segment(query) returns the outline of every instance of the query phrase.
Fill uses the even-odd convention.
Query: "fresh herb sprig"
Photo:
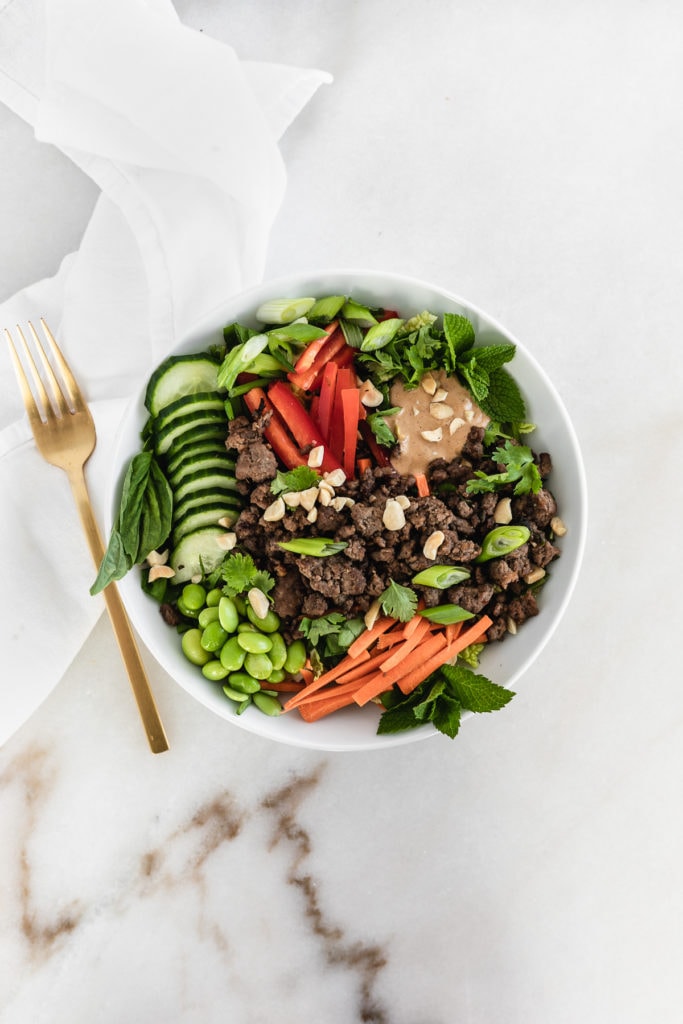
[[[513,494],[518,495],[538,492],[542,487],[542,479],[532,451],[529,447],[513,443],[509,439],[503,447],[496,448],[491,455],[491,459],[505,468],[496,474],[487,474],[480,470],[476,471],[475,477],[469,480],[466,488],[468,493],[475,494],[494,492],[509,484],[515,484]]]
[[[143,450],[131,459],[124,480],[117,518],[110,536],[105,554],[100,564],[97,576],[90,590],[91,595],[99,594],[110,582],[122,579],[133,566],[166,541],[171,530],[173,507],[173,496],[171,488],[153,453],[149,450]]]
[[[505,366],[515,356],[516,346],[511,343],[476,345],[474,326],[468,318],[455,313],[445,313],[441,324],[429,314],[423,314],[404,323],[384,346],[368,352],[359,351],[357,357],[376,381],[385,383],[398,378],[409,388],[416,387],[426,372],[435,367],[443,368],[449,376],[457,376],[470,391],[480,408],[492,419],[501,423],[517,423],[526,419],[526,406],[518,385]]]
[[[437,730],[452,738],[458,734],[463,710],[484,713],[500,710],[514,697],[514,692],[496,684],[486,677],[472,671],[469,667],[445,665],[423,681],[407,698],[393,690],[383,696],[382,701],[385,709],[378,722],[378,734],[396,733],[431,722]]]

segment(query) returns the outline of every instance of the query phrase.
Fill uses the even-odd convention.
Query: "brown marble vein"
[[[33,873],[30,851],[30,843],[42,809],[52,793],[52,775],[47,751],[39,747],[29,747],[10,762],[0,777],[0,790],[5,790],[17,784],[21,789],[24,812],[15,831],[18,856],[18,884],[19,916],[21,932],[28,945],[30,956],[34,959],[46,959],[61,945],[61,941],[78,927],[83,915],[82,909],[75,902],[63,908],[51,921],[42,917],[35,905]]]
[[[356,973],[358,981],[358,1020],[366,1024],[389,1024],[388,1010],[382,1006],[374,991],[380,973],[387,963],[387,955],[379,944],[368,944],[348,939],[343,928],[328,918],[319,899],[319,884],[312,874],[305,870],[305,864],[312,850],[311,836],[297,820],[296,814],[300,804],[310,790],[319,783],[321,772],[320,768],[308,775],[296,778],[290,783],[266,796],[262,802],[262,807],[274,816],[272,847],[284,842],[291,845],[293,852],[292,864],[287,877],[289,884],[297,888],[302,896],[306,920],[312,932],[321,942],[323,954],[330,965],[343,968]]]

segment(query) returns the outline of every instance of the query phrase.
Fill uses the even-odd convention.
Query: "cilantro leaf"
[[[327,615],[316,618],[303,617],[298,628],[309,641],[313,648],[319,648],[316,652],[319,658],[329,659],[341,657],[351,644],[366,628],[361,618],[346,619],[343,614],[334,612]]]
[[[303,617],[300,623],[299,629],[313,645],[317,645],[320,639],[331,634],[338,632],[345,620],[344,614],[332,612],[328,615],[315,618]]]
[[[272,493],[276,495],[288,492],[305,490],[318,484],[321,479],[320,474],[314,469],[306,465],[302,465],[285,472],[278,471],[270,487]]]
[[[385,415],[396,410],[392,409],[381,412],[372,413],[368,415],[366,421],[373,433],[378,443],[385,447],[391,447],[396,444],[397,440],[387,423]]]
[[[244,592],[254,587],[259,589],[267,594],[275,586],[275,581],[270,573],[258,569],[253,559],[250,555],[238,552],[234,552],[222,563],[221,574],[227,589],[233,596]]]
[[[455,698],[459,700],[463,707],[476,713],[486,713],[499,710],[511,701],[515,693],[495,683],[484,676],[473,672],[468,668],[456,665],[443,665],[440,671],[447,681],[449,690]]]
[[[417,594],[409,588],[398,584],[392,579],[387,587],[379,597],[379,601],[383,610],[387,615],[400,621],[407,621],[415,615],[417,607]]]
[[[481,471],[477,471],[474,478],[468,481],[467,488],[468,493],[475,494],[492,492],[508,484],[515,483],[514,494],[538,493],[542,486],[542,480],[531,449],[527,446],[519,445],[507,440],[504,446],[494,449],[491,458],[506,468],[497,474],[486,474]]]

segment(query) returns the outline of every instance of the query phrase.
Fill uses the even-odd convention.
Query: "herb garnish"
[[[259,570],[250,555],[237,552],[233,552],[224,560],[218,571],[225,584],[225,590],[228,596],[234,596],[248,591],[253,588],[257,588],[265,594],[269,593],[275,585],[275,581],[271,574],[264,570]]]
[[[494,474],[488,474],[477,470],[475,474],[476,479],[470,479],[467,484],[468,493],[475,494],[495,491],[508,484],[515,483],[514,494],[518,495],[538,492],[542,486],[542,479],[532,451],[529,447],[516,444],[508,440],[503,447],[496,448],[491,455],[492,460],[504,466],[504,471]]]
[[[271,492],[276,495],[289,492],[301,491],[319,485],[321,478],[320,474],[314,469],[306,465],[302,465],[285,472],[278,471],[270,486]]]
[[[415,615],[417,607],[417,595],[413,590],[397,583],[392,579],[387,587],[379,597],[379,602],[382,609],[388,616],[406,622]]]
[[[514,693],[494,683],[485,676],[475,673],[469,667],[445,665],[423,681],[407,698],[393,690],[382,697],[382,703],[386,709],[379,720],[378,734],[393,733],[413,728],[430,721],[437,730],[452,738],[458,734],[463,710],[481,713],[496,711],[505,706],[513,698]]]
[[[173,497],[170,486],[152,451],[146,450],[135,455],[130,462],[124,480],[118,514],[95,581],[90,589],[92,595],[99,593],[112,581],[122,579],[130,569],[167,540],[172,525]]]

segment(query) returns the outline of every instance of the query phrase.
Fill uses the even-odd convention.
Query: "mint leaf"
[[[448,683],[448,690],[461,704],[465,708],[473,712],[482,713],[495,711],[500,709],[510,702],[515,694],[511,691],[494,683],[485,676],[474,673],[468,667],[445,665],[439,670]]]
[[[513,359],[516,351],[516,346],[511,343],[503,343],[499,344],[481,346],[476,348],[473,353],[476,359],[477,365],[485,369],[490,373],[500,367],[505,363]]]
[[[488,391],[487,395],[479,401],[481,409],[495,421],[513,423],[526,419],[526,406],[519,387],[513,377],[501,366],[490,373]]]
[[[475,399],[483,409],[483,403],[489,394],[490,388],[490,376],[488,372],[484,367],[480,367],[475,358],[471,358],[470,362],[459,367],[460,372],[465,379]]]
[[[440,700],[435,703],[434,712],[431,720],[435,728],[452,739],[456,737],[459,731],[461,719],[461,704],[454,698],[449,695],[444,694]]]
[[[443,317],[443,330],[454,369],[459,356],[474,345],[475,339],[474,327],[469,319],[461,315],[446,312]]]

